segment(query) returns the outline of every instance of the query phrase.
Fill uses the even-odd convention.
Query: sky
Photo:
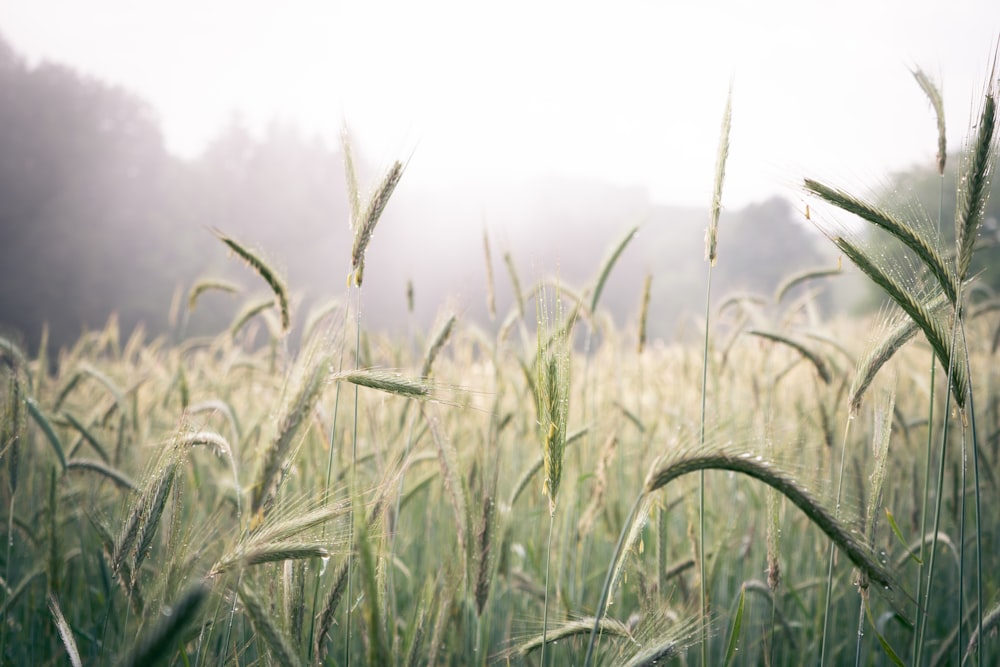
[[[497,187],[551,175],[646,188],[654,202],[709,207],[721,122],[730,86],[734,112],[723,202],[736,207],[777,194],[797,198],[802,176],[828,178],[844,184],[869,183],[917,163],[933,164],[936,144],[935,117],[910,72],[920,66],[943,88],[950,147],[959,147],[985,86],[1000,30],[1000,5],[994,0],[852,0],[816,2],[811,0],[556,2],[387,2],[213,0],[4,0],[0,6],[0,34],[32,64],[54,60],[139,93],[157,111],[169,149],[180,156],[195,157],[235,114],[258,133],[276,118],[337,143],[341,126],[349,127],[357,150],[381,165],[407,159],[407,184],[445,191]]]

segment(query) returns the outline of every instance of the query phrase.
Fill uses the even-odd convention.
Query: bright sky
[[[708,207],[720,124],[728,86],[733,82],[733,123],[724,202],[735,207],[777,193],[794,196],[801,176],[808,174],[850,183],[866,182],[921,160],[931,164],[936,146],[934,117],[909,70],[919,65],[944,87],[950,146],[958,147],[984,85],[1000,28],[1000,5],[994,0],[826,0],[550,2],[374,2],[218,0],[6,0],[0,10],[0,33],[33,64],[40,59],[59,61],[138,92],[158,110],[169,148],[182,155],[195,155],[237,110],[254,129],[277,116],[335,140],[345,119],[360,150],[381,163],[412,157],[405,177],[408,183],[446,188],[507,183],[550,173],[646,187],[656,201]]]

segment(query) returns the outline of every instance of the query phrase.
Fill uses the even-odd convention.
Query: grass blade
[[[737,611],[734,617],[732,625],[730,629],[730,637],[725,656],[723,666],[728,667],[735,656],[741,630],[743,618],[746,589],[744,585],[741,589],[737,607]]]
[[[29,413],[41,429],[59,461],[61,469],[65,472],[67,463],[62,443],[49,420],[44,414],[39,406],[32,397],[26,395],[25,400]]]
[[[841,190],[823,184],[812,179],[805,179],[805,188],[809,192],[847,212],[857,216],[894,236],[913,252],[932,273],[952,304],[957,303],[958,281],[949,269],[949,265],[933,241],[917,233],[913,228],[880,207],[863,201]]]
[[[590,309],[591,313],[595,312],[599,300],[611,271],[625,249],[628,245],[635,237],[639,230],[639,226],[634,226],[629,230],[614,248],[608,257],[603,263],[599,271],[590,305]]]

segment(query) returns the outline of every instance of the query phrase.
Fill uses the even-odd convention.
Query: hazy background
[[[407,324],[405,285],[415,284],[417,318],[427,323],[446,302],[463,316],[486,322],[482,234],[489,231],[501,314],[512,305],[502,255],[510,251],[525,282],[558,272],[568,284],[583,285],[630,224],[643,227],[614,274],[603,301],[622,323],[635,315],[645,274],[654,274],[653,335],[670,336],[697,310],[705,279],[702,242],[710,199],[720,122],[728,88],[733,85],[732,144],[725,187],[717,293],[769,290],[790,271],[837,261],[803,221],[804,198],[797,187],[804,175],[894,190],[897,173],[934,168],[935,120],[909,69],[921,66],[943,86],[951,147],[958,149],[985,84],[1000,25],[996,2],[628,2],[610,3],[166,2],[14,0],[0,10],[0,323],[34,345],[45,320],[56,344],[64,344],[117,309],[126,327],[143,320],[152,331],[163,331],[172,293],[207,275],[238,277],[253,292],[261,287],[205,229],[215,226],[259,248],[286,272],[299,305],[344,296],[350,246],[338,133],[348,125],[368,185],[395,159],[407,161],[407,170],[370,247],[365,285],[368,324],[401,332]],[[240,300],[215,294],[191,330],[223,327]]]

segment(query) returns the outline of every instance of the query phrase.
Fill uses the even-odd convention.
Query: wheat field
[[[602,287],[636,230],[615,242],[587,285],[568,285],[555,278],[523,283],[510,254],[495,273],[487,237],[484,294],[498,318],[487,328],[443,310],[436,327],[400,340],[361,325],[365,250],[405,168],[397,162],[365,196],[344,141],[355,242],[343,266],[349,285],[330,308],[299,313],[283,279],[260,253],[217,229],[216,236],[246,268],[246,280],[268,290],[268,298],[247,303],[228,329],[208,338],[185,338],[180,324],[204,292],[234,287],[206,277],[178,294],[168,335],[122,334],[114,318],[53,358],[0,338],[0,494],[5,544],[0,547],[0,659],[4,664],[243,665],[607,665],[996,664],[1000,559],[998,347],[1000,302],[990,294],[970,296],[977,276],[970,273],[998,147],[994,87],[988,87],[964,150],[954,245],[933,228],[824,182],[804,179],[808,216],[850,263],[886,292],[890,305],[872,317],[821,316],[811,301],[840,272],[825,266],[790,278],[772,295],[725,301],[698,322],[705,344],[645,340],[651,279],[637,288],[633,318],[616,324],[601,307]],[[706,249],[708,286],[716,250],[732,106],[726,105]],[[887,232],[911,260],[904,266],[877,250],[847,217]],[[494,280],[511,280],[513,303],[494,303]],[[940,97],[932,81],[917,75],[932,102]]]

